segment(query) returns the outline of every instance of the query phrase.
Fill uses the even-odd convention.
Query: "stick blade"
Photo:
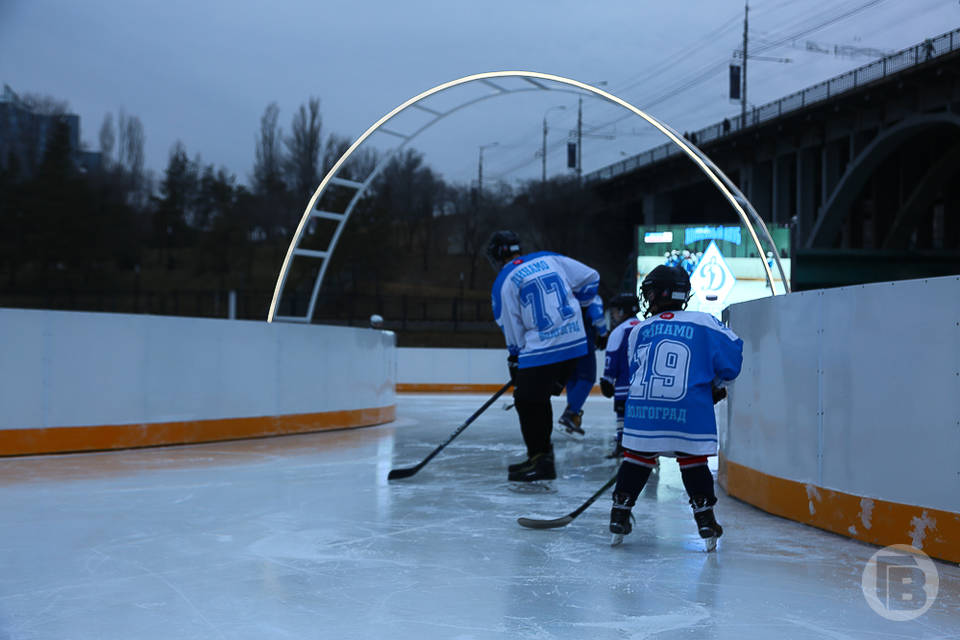
[[[564,527],[574,520],[572,517],[568,515],[560,518],[546,520],[522,517],[518,518],[517,523],[524,527],[535,529],[547,529]]]
[[[417,466],[412,468],[400,469],[395,469],[391,470],[388,474],[388,481],[391,480],[401,479],[409,477],[415,474],[419,469]]]

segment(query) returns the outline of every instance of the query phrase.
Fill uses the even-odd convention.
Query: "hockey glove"
[[[727,389],[724,387],[713,387],[712,392],[713,404],[716,404],[723,399],[727,397]]]
[[[602,334],[598,332],[596,335],[596,348],[600,350],[605,350],[608,340],[609,332],[607,332]]]
[[[613,397],[615,393],[615,389],[613,383],[605,378],[601,378],[600,383],[601,392],[603,396],[609,398]]]

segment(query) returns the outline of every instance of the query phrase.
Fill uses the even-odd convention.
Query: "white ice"
[[[415,476],[387,483],[388,470],[417,464],[485,400],[483,395],[408,395],[399,397],[396,422],[378,427],[289,437],[132,451],[0,460],[0,640],[69,639],[329,639],[642,638],[831,639],[960,638],[960,567],[938,561],[940,584],[937,600],[923,616],[910,622],[890,622],[870,610],[861,591],[861,573],[875,547],[771,516],[722,494],[716,513],[725,530],[716,554],[703,553],[674,461],[665,460],[637,503],[635,531],[617,548],[609,547],[609,499],[606,495],[565,529],[528,531],[516,523],[517,516],[559,517],[573,510],[615,473],[615,465],[605,459],[614,425],[610,400],[590,398],[585,413],[586,440],[577,443],[555,433],[559,478],[556,494],[526,495],[507,491],[506,465],[523,457],[516,415],[500,400]]]

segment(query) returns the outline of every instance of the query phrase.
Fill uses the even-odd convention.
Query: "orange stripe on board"
[[[326,430],[370,426],[395,420],[396,407],[392,405],[379,408],[274,416],[217,419],[161,423],[0,430],[0,456],[9,456],[105,450],[206,442],[303,433]]]
[[[719,479],[728,494],[770,513],[832,532],[877,545],[909,544],[934,557],[952,562],[960,562],[960,514],[934,509],[862,497],[773,476],[730,461],[721,456]]]
[[[396,383],[396,392],[491,392],[498,391],[502,386],[502,384],[462,384],[458,383],[450,384],[418,383]]]

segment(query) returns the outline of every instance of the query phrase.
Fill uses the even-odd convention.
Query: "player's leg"
[[[558,421],[568,434],[579,436],[585,435],[582,425],[583,406],[596,381],[596,359],[593,349],[585,355],[576,360],[576,368],[566,383],[567,406]]]
[[[618,459],[622,457],[624,450],[622,446],[622,441],[624,424],[625,404],[625,400],[614,400],[614,408],[616,416],[616,430],[613,451],[606,457],[613,459]]]
[[[623,462],[620,466],[613,494],[613,504],[610,516],[610,531],[613,535],[611,544],[619,544],[625,535],[629,534],[632,530],[631,520],[632,516],[631,510],[657,462],[658,454],[654,453],[625,450]]]
[[[554,479],[556,475],[551,441],[552,423],[552,410],[550,399],[557,375],[555,364],[521,369],[517,373],[516,389],[514,394],[515,408],[519,418],[523,439],[527,449],[527,460],[519,464],[509,466],[509,480],[525,482]]]
[[[714,488],[714,479],[707,465],[707,456],[689,456],[678,452],[677,457],[682,479],[690,500],[699,534],[705,541],[708,552],[716,546],[716,539],[722,535],[723,530],[715,518],[713,507],[717,501]]]

